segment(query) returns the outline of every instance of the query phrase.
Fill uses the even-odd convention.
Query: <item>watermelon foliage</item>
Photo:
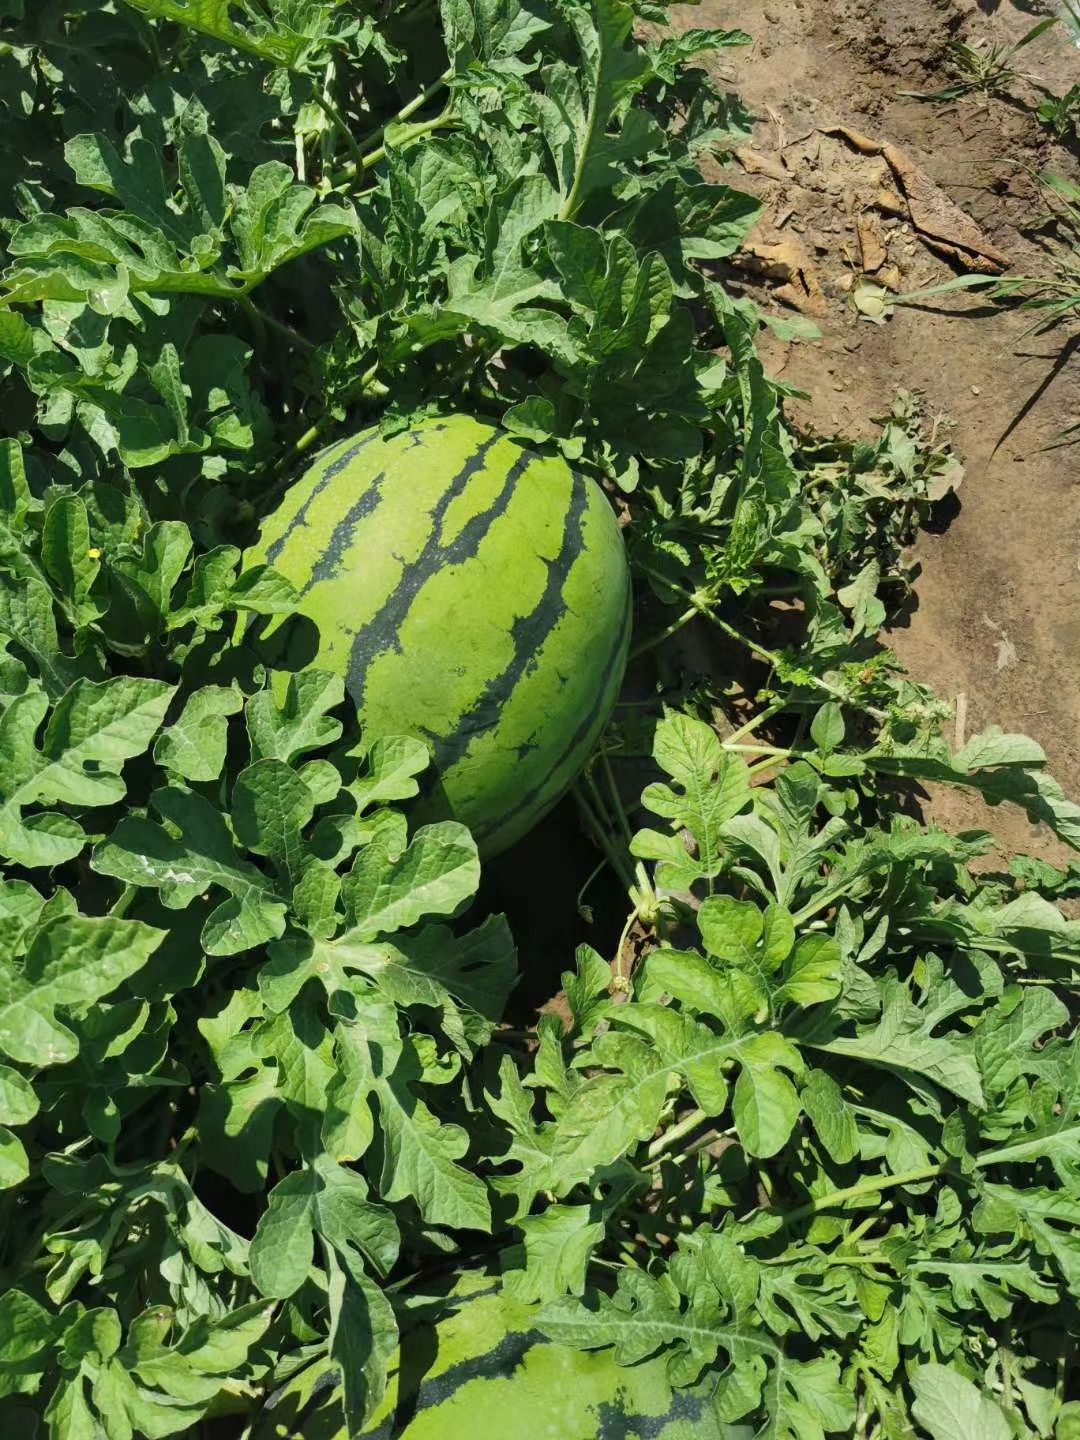
[[[330,447],[290,489],[278,510],[265,520],[251,561],[266,560],[298,588],[302,613],[316,625],[321,639],[317,660],[343,676],[369,740],[405,732],[431,745],[436,782],[426,806],[467,824],[484,854],[496,854],[534,826],[578,776],[610,716],[623,676],[631,622],[629,575],[624,546],[611,507],[595,481],[573,472],[561,458],[541,456],[507,432],[463,414],[429,418],[390,438],[375,428]]]
[[[747,113],[709,79],[709,54],[746,41],[741,31],[656,31],[664,8],[618,0],[362,5],[110,0],[84,8],[7,0],[0,23],[0,213],[7,255],[0,293],[0,822],[0,1423],[19,1438],[319,1440],[387,1431],[453,1440],[465,1396],[519,1429],[549,1420],[595,1435],[785,1440],[1075,1436],[1080,1142],[1073,997],[1078,925],[1050,902],[1071,872],[1031,861],[988,875],[984,832],[951,836],[899,812],[897,782],[934,780],[1015,804],[1080,848],[1080,813],[1050,777],[1035,742],[991,729],[954,752],[939,733],[949,708],[900,672],[877,636],[903,591],[910,526],[959,474],[903,395],[873,444],[811,443],[792,426],[754,348],[764,317],[713,278],[755,219],[756,203],[697,168],[747,138]],[[332,668],[279,669],[303,599],[285,575],[241,557],[311,454],[377,424],[387,444],[462,411],[620,491],[639,603],[633,640],[644,689],[608,730],[576,793],[583,823],[632,892],[624,946],[582,949],[563,977],[566,1019],[515,1029],[513,944],[503,920],[469,908],[481,874],[475,838],[460,823],[415,814],[429,749],[410,734],[365,736]],[[723,646],[724,683],[691,669],[672,637],[691,625]],[[653,780],[627,816],[626,786],[650,755]]]

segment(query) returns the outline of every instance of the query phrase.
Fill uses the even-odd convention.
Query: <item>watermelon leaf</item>
[[[330,1315],[329,1354],[339,1364],[342,1378],[343,1409],[347,1428],[354,1433],[358,1432],[373,1415],[384,1396],[389,1368],[398,1340],[398,1327],[392,1306],[380,1288],[356,1264],[349,1264],[331,1246],[324,1246]]]
[[[739,1419],[763,1401],[768,1418],[758,1435],[810,1440],[826,1431],[838,1432],[855,1422],[854,1397],[840,1381],[839,1362],[828,1358],[806,1361],[789,1358],[783,1349],[743,1322],[720,1286],[707,1280],[680,1294],[640,1272],[622,1271],[614,1297],[601,1299],[596,1308],[576,1299],[563,1299],[545,1307],[538,1317],[539,1328],[554,1341],[591,1347],[611,1345],[621,1363],[634,1364],[662,1352],[668,1356],[668,1374],[674,1384],[690,1384],[721,1355],[727,1360],[716,1402],[720,1415],[727,1420]],[[677,1261],[672,1272],[690,1281],[689,1268],[679,1269]]]
[[[125,0],[148,17],[190,27],[204,35],[276,65],[295,67],[313,51],[316,60],[321,47],[334,37],[330,20],[335,8],[318,0],[291,6],[271,5],[268,13],[253,4],[224,0]]]
[[[366,773],[352,782],[351,789],[361,812],[376,804],[409,799],[418,793],[419,786],[415,777],[426,769],[431,761],[427,747],[413,736],[378,738],[365,750]]]
[[[180,831],[177,839],[161,823],[133,818],[122,821],[111,837],[95,849],[92,862],[96,871],[133,885],[150,885],[161,890],[163,902],[168,908],[184,908],[212,887],[225,891],[228,897],[213,910],[204,924],[202,938],[207,954],[232,955],[279,937],[285,928],[285,907],[262,872],[238,854],[223,816],[202,797],[173,787],[154,792],[152,802],[164,821]]]
[[[977,1434],[989,1440],[1006,1440],[1012,1433],[1005,1415],[991,1397],[980,1392],[977,1386],[947,1366],[928,1364],[920,1367],[912,1377],[912,1387],[916,1395],[912,1413],[933,1440],[959,1440],[965,1436]]]
[[[327,1155],[318,1155],[310,1164],[286,1177],[271,1192],[250,1249],[251,1278],[262,1294],[272,1298],[288,1298],[305,1282],[312,1267],[315,1236],[339,1253],[350,1270],[363,1269],[364,1259],[384,1276],[392,1267],[398,1251],[398,1232],[390,1211],[371,1203],[362,1177],[334,1163]]]
[[[470,900],[480,877],[475,844],[464,827],[446,822],[416,829],[387,802],[413,796],[427,749],[406,738],[367,747],[342,709],[341,680],[319,671],[269,676],[223,619],[230,611],[274,617],[291,606],[293,591],[264,566],[237,577],[239,551],[228,545],[197,553],[186,525],[173,519],[146,526],[140,506],[115,489],[87,486],[69,498],[53,497],[29,539],[33,583],[6,612],[20,651],[4,673],[0,725],[8,735],[7,828],[12,853],[40,870],[78,857],[84,914],[63,886],[40,892],[21,878],[0,887],[0,924],[9,943],[0,1033],[0,1173],[5,1188],[39,1182],[43,1073],[57,1068],[78,1120],[97,1144],[118,1145],[133,1114],[202,1080],[197,1116],[201,1163],[239,1194],[263,1196],[272,1168],[278,1181],[265,1195],[250,1248],[194,1196],[182,1169],[50,1159],[48,1185],[85,1198],[73,1233],[97,1236],[98,1199],[116,1200],[117,1228],[78,1249],[99,1270],[135,1227],[148,1194],[168,1211],[177,1296],[190,1295],[198,1325],[205,1277],[225,1271],[273,1300],[326,1296],[317,1329],[327,1352],[351,1368],[339,1393],[354,1428],[379,1404],[398,1330],[383,1284],[396,1263],[402,1234],[491,1230],[489,1190],[474,1169],[463,1075],[499,1019],[514,976],[514,946],[499,916],[461,933],[425,921],[456,916]],[[102,1407],[158,1434],[170,1404],[186,1427],[222,1389],[212,1365],[197,1382],[178,1361],[129,1356],[115,1309],[103,1307],[99,1333],[68,1343],[73,1368],[51,1387],[48,1411],[90,1426]],[[120,674],[91,680],[115,652],[129,663],[151,648],[174,680]],[[183,1061],[174,1048],[178,992],[196,986],[195,1037]],[[83,1260],[65,1258],[56,1268],[52,1299],[61,1306],[83,1275]],[[13,513],[20,521],[33,512],[11,466]],[[77,665],[59,650],[60,626],[85,648]],[[225,989],[199,982],[224,957],[231,968]],[[93,847],[80,822],[90,812],[103,816]],[[223,1364],[248,1366],[246,1346]]]
[[[342,735],[342,723],[328,713],[341,704],[344,698],[344,686],[340,677],[329,672],[309,669],[290,676],[281,702],[271,690],[262,690],[252,697],[246,708],[246,722],[253,760],[272,758],[289,763],[314,750],[325,749]]]
[[[556,1122],[549,1139],[554,1188],[563,1195],[595,1171],[609,1165],[656,1129],[667,1096],[671,1073],[664,1057],[635,1035],[611,1034],[597,1038],[590,1058],[605,1070],[575,1090]]]
[[[680,839],[642,831],[634,840],[634,853],[640,857],[661,860],[660,882],[672,889],[686,889],[699,877],[712,882],[724,866],[725,848],[722,836],[723,826],[750,805],[750,783],[743,760],[723,750],[713,729],[701,722],[677,713],[657,729],[656,759],[678,788],[659,783],[650,786],[642,800],[648,808],[668,820],[673,829],[689,831],[697,851],[691,856]]]
[[[0,1189],[11,1188],[29,1177],[29,1163],[23,1143],[8,1127],[12,1125],[25,1125],[32,1119],[39,1109],[37,1097],[30,1083],[18,1071],[0,1064]]]
[[[207,686],[194,692],[188,699],[180,716],[158,736],[154,748],[154,758],[157,763],[184,781],[208,781],[217,779],[225,763],[228,732],[227,717],[236,714],[243,707],[243,696],[235,689],[218,686]]]
[[[419,1074],[415,1058],[408,1051],[391,1074],[376,1082],[384,1154],[381,1181],[382,1192],[388,1201],[413,1199],[428,1224],[491,1232],[490,1201],[483,1181],[457,1163],[468,1149],[468,1137],[462,1128],[441,1123],[418,1096],[413,1085]]]
[[[561,177],[564,199],[560,214],[562,219],[571,219],[596,189],[609,189],[618,179],[621,169],[645,155],[662,137],[653,119],[635,111],[633,122],[628,114],[632,101],[650,77],[650,66],[638,47],[627,44],[633,22],[633,9],[623,0],[600,0],[594,15],[584,6],[573,15],[574,30],[582,61],[582,94],[575,107],[584,111],[588,119],[568,157],[570,162]],[[615,137],[610,134],[613,124],[622,132]]]
[[[520,1222],[525,1254],[525,1268],[512,1271],[507,1286],[508,1293],[526,1302],[553,1301],[567,1294],[581,1295],[585,1288],[589,1263],[596,1248],[603,1240],[605,1229],[603,1215],[595,1215],[589,1205],[555,1205],[540,1215],[527,1217]]]
[[[379,836],[362,849],[342,883],[342,896],[346,911],[358,937],[369,938],[406,928],[428,915],[453,915],[476,890],[480,874],[476,846],[465,827],[456,822],[444,821],[417,829],[403,855],[392,857],[384,840]]]
[[[39,747],[36,735],[50,708],[44,691],[29,691],[13,700],[0,719],[0,852],[28,867],[56,864],[79,853],[87,840],[79,823],[54,811],[36,811],[29,820],[22,811],[32,805],[64,803],[81,807],[115,804],[126,790],[120,772],[125,761],[143,752],[160,726],[174,691],[161,682],[118,676],[98,684],[80,679],[66,692],[50,716]]]
[[[163,933],[138,922],[105,917],[97,918],[60,914],[37,927],[28,942],[25,958],[16,968],[11,959],[5,959],[4,999],[0,1004],[0,1049],[15,1061],[39,1067],[65,1063],[73,1058],[78,1048],[77,1036],[56,1014],[57,1006],[79,1010],[108,994],[144,965],[163,940]],[[9,1108],[26,1109],[25,1089],[12,1090],[13,1076],[5,1084]]]

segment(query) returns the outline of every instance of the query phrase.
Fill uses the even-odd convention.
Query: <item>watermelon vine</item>
[[[1076,893],[1077,873],[1025,857],[994,873],[989,832],[947,833],[912,817],[911,782],[954,785],[1014,806],[1080,850],[1080,810],[1049,775],[1036,742],[992,728],[954,748],[943,738],[949,707],[900,669],[882,636],[909,589],[904,547],[961,471],[904,392],[869,445],[802,435],[757,353],[762,326],[808,341],[813,327],[760,311],[722,278],[759,212],[755,200],[710,175],[749,134],[750,115],[714,78],[717,53],[749,42],[742,30],[672,29],[653,0],[393,0],[379,6],[318,0],[112,0],[85,5],[0,5],[0,412],[0,1424],[19,1440],[220,1440],[450,1440],[510,1424],[522,1435],[898,1440],[1076,1436],[1080,1268],[1080,1082],[1074,999],[1080,927],[1056,901]],[[518,836],[579,772],[559,830],[594,846],[576,903],[595,941],[553,961],[541,1019],[524,1002],[510,927],[481,885],[481,854]],[[472,498],[469,553],[450,550],[450,504],[436,467],[451,426],[459,475],[535,484],[512,542],[481,549],[501,519]],[[502,669],[483,674],[450,602],[402,583],[408,527],[380,508],[390,464],[427,568],[514,641]],[[466,818],[446,759],[514,715],[499,783]],[[378,722],[357,699],[358,677],[411,644],[408,621],[436,636]],[[439,685],[460,679],[468,735],[413,722]],[[362,608],[382,574],[394,624],[372,644]],[[574,499],[611,554],[574,594],[594,539],[565,520]],[[314,581],[354,572],[367,584],[320,611]],[[594,913],[595,866],[620,895],[618,915]],[[557,902],[539,866],[526,875],[534,912]]]

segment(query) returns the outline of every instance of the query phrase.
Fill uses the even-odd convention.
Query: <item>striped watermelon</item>
[[[750,1440],[750,1429],[724,1424],[714,1401],[715,1381],[674,1391],[667,1377],[668,1357],[662,1353],[632,1365],[618,1365],[611,1349],[583,1351],[550,1341],[535,1326],[541,1306],[519,1302],[503,1290],[496,1275],[471,1272],[454,1278],[449,1292],[412,1292],[399,1314],[402,1331],[399,1349],[391,1360],[387,1392],[359,1435],[368,1440],[513,1440]],[[252,1440],[361,1440],[343,1420],[339,1367],[327,1356],[295,1374],[271,1397],[255,1426]]]
[[[455,816],[470,827],[483,854],[498,853],[533,826],[578,775],[611,711],[624,668],[630,625],[629,577],[624,545],[603,491],[557,458],[542,457],[502,430],[462,414],[428,419],[388,439],[372,429],[328,449],[290,489],[279,509],[265,521],[250,560],[269,562],[300,589],[302,610],[319,628],[321,649],[315,663],[343,675],[368,738],[408,733],[430,743],[438,782],[427,809]]]
[[[533,1327],[538,1308],[511,1299],[492,1276],[468,1275],[460,1278],[436,1321],[407,1331],[401,1340],[402,1368],[393,1370],[386,1399],[365,1433],[366,1440],[487,1440],[505,1433],[518,1440],[720,1440],[733,1432],[719,1421],[707,1391],[673,1391],[668,1381],[666,1357],[660,1356],[629,1367],[616,1364],[611,1350],[581,1351],[549,1341]],[[347,1440],[343,1430],[333,1440]]]

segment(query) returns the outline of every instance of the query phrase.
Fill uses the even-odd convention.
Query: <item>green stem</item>
[[[141,887],[134,885],[125,885],[119,896],[109,911],[110,916],[118,918],[126,916],[131,906],[140,894]]]
[[[609,860],[608,847],[604,842],[604,832],[601,824],[584,792],[580,782],[576,782],[572,789],[572,793],[579,810],[580,815],[589,831],[593,841]]]
[[[309,428],[294,444],[289,452],[291,456],[297,457],[305,453],[317,441],[325,426],[318,423]]]
[[[576,908],[580,914],[584,901],[584,897],[592,883],[608,864],[607,856],[603,856],[599,862],[590,873],[578,892],[576,898]]]
[[[165,1158],[167,1163],[173,1165],[178,1165],[184,1154],[199,1135],[195,1127],[189,1127],[177,1140],[173,1149]]]
[[[317,87],[313,87],[313,97],[315,102],[328,118],[345,143],[358,166],[363,164],[363,153],[345,118],[329,98]]]
[[[730,638],[741,644],[777,669],[783,666],[783,657],[744,634],[707,607],[701,613]],[[833,693],[839,693],[821,677],[815,677],[815,683]]]
[[[844,1205],[849,1201],[877,1194],[885,1190],[913,1184],[935,1178],[946,1168],[946,1162],[918,1168],[890,1176],[876,1177],[846,1188],[830,1192],[780,1217],[785,1226],[824,1210]]]
[[[780,767],[784,767],[790,762],[783,754],[777,754],[757,761],[747,766],[746,773],[751,776],[756,776],[764,771]]]
[[[679,585],[650,567],[639,562],[639,568],[664,587],[673,591],[689,602],[693,609],[734,639],[775,666],[782,663],[781,657],[743,634],[714,613],[710,603]]]
[[[314,344],[285,323],[278,320],[261,307],[248,296],[243,296],[240,300],[241,306],[250,317],[257,333],[264,329],[271,330],[285,339],[292,345],[306,353],[312,353],[316,348]]]
[[[316,424],[311,426],[291,447],[280,456],[271,473],[272,482],[262,495],[260,501],[265,510],[270,508],[276,499],[281,494],[291,481],[295,462],[313,446],[330,426],[330,417],[325,415]]]
[[[740,740],[746,735],[751,733],[779,713],[785,708],[785,701],[775,701],[726,738],[722,743],[726,745],[730,745]]]
[[[877,1223],[880,1217],[878,1213],[867,1217],[849,1233],[844,1243],[849,1246],[855,1243],[870,1229]],[[883,1209],[892,1205],[891,1201]]]
[[[628,661],[632,661],[663,643],[683,628],[699,614],[698,608],[692,606],[676,619],[655,635],[643,641],[631,648],[628,657]]]
[[[369,140],[380,142],[388,125],[407,121],[445,86],[453,74],[453,69],[447,69],[421,92],[399,110],[394,118],[372,133]]]
[[[314,445],[334,423],[333,417],[327,412],[299,438],[279,459],[273,470],[274,482],[262,498],[267,505],[277,493],[288,484],[294,462]],[[359,392],[361,398],[384,398],[389,392],[387,386],[374,379],[380,367],[377,360],[361,378]]]
[[[624,973],[622,962],[622,954],[634,924],[638,919],[638,910],[635,904],[626,920],[617,943],[612,964],[613,975],[612,986],[613,991],[621,991],[629,995],[631,989],[629,974]]]
[[[619,877],[620,881],[627,890],[633,891],[634,877],[627,864],[621,847],[616,846],[596,813],[592,803],[586,793],[585,786],[579,781],[572,787],[572,793],[582,818],[593,842],[605,857]]]
[[[681,1161],[688,1159],[702,1150],[716,1143],[719,1139],[736,1137],[737,1131],[733,1125],[725,1130],[710,1129],[683,1148],[678,1158]],[[696,1223],[691,1220],[691,1224]]]
[[[584,784],[588,790],[594,806],[594,812],[600,819],[606,833],[612,834],[616,828],[609,811],[607,803],[598,786],[590,765],[584,772],[582,778]]]
[[[782,670],[784,665],[783,657],[742,633],[714,612],[709,603],[639,561],[639,568],[666,588],[679,594],[700,614],[729,637],[766,661],[774,668]],[[822,676],[814,676],[811,683],[842,701],[848,701],[849,697],[845,691]],[[886,713],[866,705],[863,710],[880,723],[887,719]]]
[[[952,1161],[943,1161],[936,1164],[906,1171],[896,1175],[870,1178],[850,1187],[828,1193],[780,1217],[785,1225],[823,1210],[846,1204],[850,1200],[876,1194],[887,1189],[900,1187],[936,1178],[949,1170]],[[1036,1158],[1046,1152],[1050,1139],[1060,1143],[1063,1149],[1073,1140],[1080,1140],[1080,1124],[1051,1137],[1043,1136],[1032,1140],[990,1149],[974,1157],[971,1163],[974,1170]],[[958,1179],[968,1178],[960,1170],[950,1172]]]
[[[632,840],[632,832],[616,783],[609,757],[606,751],[601,750],[599,760],[611,799],[612,807],[628,848]]]
[[[706,1111],[697,1108],[655,1140],[650,1143],[647,1153],[650,1160],[654,1160],[710,1118]]]
[[[453,72],[447,70],[403,107],[389,120],[375,129],[368,137],[368,147],[363,151],[356,145],[354,161],[331,174],[330,179],[334,190],[347,189],[350,181],[385,158],[386,150],[385,136],[388,129],[405,122],[446,85]],[[448,107],[435,119],[412,126],[398,143],[404,143],[443,125],[452,118]]]
[[[851,890],[858,881],[864,877],[860,875],[856,875],[844,884],[824,891],[812,902],[796,913],[792,918],[797,927],[802,925],[822,911],[828,909]]]
[[[385,159],[388,148],[400,149],[427,134],[442,128],[449,128],[457,125],[458,121],[448,110],[433,120],[406,127],[398,137],[392,147],[386,144],[364,155],[361,162],[351,170],[351,178],[355,179],[358,172],[370,169]],[[347,181],[331,187],[334,192],[348,191],[351,187]]]
[[[1003,1391],[1003,1398],[1006,1410],[1015,1412],[1016,1408],[1013,1392],[1013,1365],[1011,1351],[1007,1342],[1009,1337],[1007,1323],[1003,1328],[1003,1332],[999,1346]]]
[[[643,864],[636,861],[632,872],[627,858],[632,835],[620,798],[614,786],[613,777],[609,777],[616,818],[612,818],[611,809],[600,790],[590,768],[583,775],[584,786],[591,792],[593,806],[592,814],[604,839],[602,847],[610,862],[627,889],[636,914],[647,925],[652,925],[657,903],[657,895]],[[620,829],[624,832],[621,845],[616,839],[614,832]],[[607,758],[601,750],[601,760]]]
[[[789,748],[739,743],[734,743],[729,740],[721,740],[724,749],[733,752],[774,757],[794,757],[803,758],[808,752]]]

